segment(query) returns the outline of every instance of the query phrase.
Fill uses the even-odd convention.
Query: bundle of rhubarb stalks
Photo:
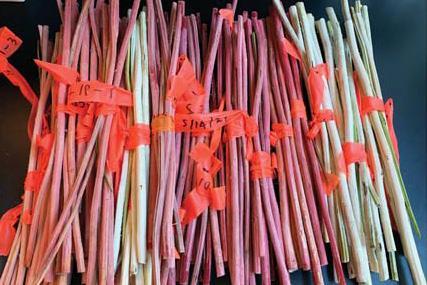
[[[384,102],[376,68],[367,6],[356,1],[351,8],[346,0],[342,0],[342,24],[332,8],[326,8],[327,19],[317,19],[306,11],[302,2],[285,10],[280,0],[274,0],[268,16],[262,19],[254,12],[235,13],[237,2],[213,9],[210,23],[203,24],[199,14],[186,14],[184,1],[172,3],[170,11],[165,11],[160,0],[134,1],[126,16],[120,17],[118,0],[85,0],[79,5],[76,0],[56,0],[63,25],[54,35],[48,26],[39,26],[38,58],[35,62],[39,69],[40,89],[37,96],[7,59],[22,42],[7,28],[0,32],[0,71],[19,88],[33,106],[28,125],[31,147],[22,203],[4,214],[0,222],[0,254],[9,256],[1,277],[0,284],[70,284],[77,275],[83,284],[210,284],[215,278],[228,274],[232,284],[291,284],[291,271],[311,271],[314,284],[323,284],[322,267],[330,263],[336,283],[346,284],[345,275],[361,283],[371,283],[371,271],[379,274],[380,280],[399,280],[396,259],[396,237],[400,238],[415,284],[426,284],[412,229],[420,235],[402,179],[397,141],[393,126],[393,103],[390,99]]]

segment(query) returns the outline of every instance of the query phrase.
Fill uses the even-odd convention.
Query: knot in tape
[[[24,183],[24,187],[25,191],[32,191],[37,192],[40,188],[44,173],[48,165],[51,152],[54,141],[54,134],[47,132],[42,135],[38,135],[36,138],[36,144],[39,149],[37,160],[38,161],[37,166],[37,173],[36,177],[30,177],[34,174],[27,173],[27,177]]]
[[[323,190],[325,193],[325,194],[329,196],[338,185],[339,183],[339,177],[336,175],[332,173],[330,173],[324,172],[322,178]]]
[[[189,193],[187,195],[182,204],[181,217],[181,221],[184,225],[193,220],[209,207],[216,210],[223,210],[225,207],[225,187],[213,187],[213,178],[222,167],[222,163],[214,154],[215,150],[204,143],[198,143],[192,150],[190,153],[190,157],[197,163],[196,168],[196,188]]]
[[[251,179],[254,180],[264,178],[272,178],[273,176],[273,171],[272,160],[270,154],[266,152],[262,151],[258,151],[253,153],[250,159],[251,167],[250,165]]]
[[[248,138],[251,138],[255,136],[258,132],[258,127],[256,119],[252,116],[245,116],[245,133]]]
[[[204,177],[204,172],[209,174],[210,176],[214,176],[220,170],[222,166],[222,162],[214,155],[215,149],[210,148],[209,146],[204,143],[198,143],[191,151],[189,155],[196,162],[198,167],[200,167],[200,173],[197,169],[196,175],[201,174],[199,180]]]
[[[279,140],[286,137],[292,137],[293,135],[293,130],[292,126],[284,123],[273,123],[272,126],[272,130],[270,133],[270,142],[272,146],[275,146],[278,140]]]
[[[368,96],[362,96],[359,98],[360,113],[362,117],[367,114],[372,113],[370,112],[377,111],[384,112],[385,108],[383,100],[380,98]]]
[[[319,111],[315,114],[313,119],[310,123],[310,129],[307,134],[307,138],[312,139],[314,139],[318,134],[321,128],[321,123],[329,121],[334,120],[334,114],[332,110],[328,109],[324,109]]]
[[[360,82],[359,77],[357,71],[353,71],[353,78],[355,86],[357,101],[361,117],[370,113],[374,111],[384,112],[386,111],[386,107],[382,99],[377,97],[371,96],[367,96],[364,92],[360,85]]]
[[[224,210],[225,206],[226,194],[224,185],[221,187],[213,187],[208,190],[204,193],[199,190],[194,189],[188,193],[182,204],[182,206],[179,211],[181,223],[185,225],[192,221],[205,211],[209,207],[215,210]]]
[[[343,173],[347,173],[347,166],[354,163],[359,162],[366,162],[367,160],[367,155],[365,149],[365,145],[360,143],[357,143],[347,142],[343,144],[342,149],[343,149],[342,153],[338,154],[337,161],[337,168],[339,172]]]
[[[226,141],[234,138],[247,136],[245,137],[249,138],[254,137],[257,133],[258,132],[258,128],[256,120],[252,116],[248,116],[247,114],[242,112],[241,117],[237,117],[233,120],[231,120],[227,123],[226,128],[226,137],[224,138]]]

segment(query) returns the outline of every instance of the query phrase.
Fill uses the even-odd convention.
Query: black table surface
[[[427,232],[426,147],[426,2],[422,0],[408,0],[404,1],[362,1],[369,5],[371,27],[376,61],[383,93],[386,98],[393,97],[395,105],[395,127],[399,142],[402,173],[414,211],[424,238],[422,239],[415,238],[424,270],[427,268],[427,244],[425,236]],[[23,181],[25,176],[29,151],[29,142],[26,131],[26,122],[29,112],[29,106],[19,92],[4,77],[0,75],[0,213],[13,206],[17,205],[23,192]],[[57,31],[59,20],[55,0],[28,0],[24,3],[0,3],[0,26],[7,26],[23,39],[24,45],[9,59],[28,79],[37,91],[37,72],[32,60],[35,56],[37,43],[37,24],[46,24],[51,26],[51,31]],[[186,12],[201,12],[203,20],[207,21],[212,7],[224,7],[227,1],[199,0],[186,1]],[[308,11],[314,14],[316,18],[325,17],[325,7],[332,6],[337,7],[337,14],[341,14],[338,0],[314,1],[305,2]],[[257,10],[261,17],[266,14],[271,1],[251,0],[239,0],[238,12]],[[400,284],[413,284],[407,263],[400,250],[398,261]],[[299,271],[291,274],[292,284],[311,284],[311,274]],[[332,283],[330,266],[324,268],[325,283]],[[212,284],[229,284],[228,280],[223,278],[217,280],[213,279]],[[121,1],[122,8],[130,7],[130,0]],[[372,274],[374,284],[380,283],[377,274]],[[0,270],[4,267],[5,257],[0,259]],[[294,2],[287,0],[286,6]],[[165,1],[165,8],[171,3]]]

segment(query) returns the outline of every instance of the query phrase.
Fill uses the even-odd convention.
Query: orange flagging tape
[[[225,207],[225,187],[213,187],[213,178],[222,167],[222,162],[214,156],[216,150],[212,146],[210,147],[204,143],[199,143],[194,147],[190,153],[191,158],[196,161],[196,177],[197,181],[195,189],[194,189],[188,193],[182,204],[181,217],[182,223],[186,224],[193,220],[210,206],[212,208],[216,210],[223,210]]]
[[[80,115],[84,115],[86,111],[86,108],[70,104],[59,104],[57,105],[56,106],[56,112],[60,112],[69,114],[70,115],[76,115],[76,114]]]
[[[392,142],[394,150],[396,155],[397,161],[399,161],[399,153],[397,137],[394,129],[393,118],[394,108],[393,101],[390,97],[385,103],[385,111],[390,138]]]
[[[174,131],[175,129],[174,117],[167,115],[163,114],[154,117],[151,123],[151,129],[153,133],[164,132],[170,131]]]
[[[205,191],[201,190],[200,188],[196,188],[189,192],[186,197],[182,203],[182,207],[180,211],[181,224],[187,224],[196,218],[202,213],[210,206],[213,210],[221,210],[225,209],[225,203],[226,195],[224,186],[220,187],[212,187]]]
[[[251,137],[255,136],[258,130],[257,124],[254,118],[243,113],[242,112],[242,116],[228,122],[226,128],[226,134],[225,141],[235,138],[247,136],[245,137]]]
[[[285,54],[283,55],[288,55],[300,61],[301,61],[301,56],[299,51],[294,44],[287,39],[285,38],[283,38],[283,39],[280,43],[282,51]]]
[[[13,241],[15,237],[16,233],[14,226],[18,220],[23,208],[23,204],[22,203],[17,206],[9,210],[1,217],[0,222],[0,234],[2,238],[0,238],[0,256],[6,256],[9,254]]]
[[[306,118],[306,110],[305,105],[303,100],[296,99],[292,99],[291,102],[291,116],[296,119],[299,118]]]
[[[55,81],[69,85],[74,84],[79,81],[79,73],[76,71],[72,69],[62,65],[39,60],[34,60],[37,66],[42,69],[48,72],[52,76]]]
[[[325,194],[329,196],[338,185],[339,183],[339,177],[336,175],[332,173],[326,173],[326,171],[323,175],[322,180],[323,178],[323,189],[325,193]]]
[[[77,71],[59,64],[55,64],[36,60],[37,65],[51,74],[56,81],[69,85],[68,94],[68,104],[84,103],[87,104],[97,103],[96,110],[89,106],[86,114],[82,113],[84,116],[77,126],[77,140],[87,141],[90,137],[93,124],[93,114],[100,115],[114,115],[111,127],[107,159],[107,168],[113,172],[118,172],[120,168],[121,158],[125,147],[126,139],[126,120],[124,112],[119,107],[130,107],[133,103],[132,93],[122,88],[101,82],[96,80],[86,81],[80,81]],[[60,106],[58,110],[66,112],[72,112],[77,111],[67,107]]]
[[[178,132],[190,132],[194,134],[204,134],[221,128],[227,125],[232,121],[242,118],[245,113],[243,111],[236,110],[232,111],[227,111],[215,112],[200,114],[175,114],[175,130]]]
[[[28,122],[28,135],[31,139],[32,135],[38,101],[38,99],[35,93],[30,86],[24,77],[20,74],[18,70],[13,67],[8,61],[8,57],[12,55],[20,46],[22,44],[22,40],[18,38],[15,34],[6,27],[2,27],[0,30],[0,73],[3,73],[4,75],[13,85],[18,87],[25,98],[30,102],[32,106],[30,116]],[[44,119],[43,121],[43,127],[47,127]]]
[[[51,147],[52,147],[54,138],[52,133],[45,133],[47,134],[37,136],[36,141],[37,146],[41,148],[42,150],[46,151],[50,151]]]
[[[122,159],[126,141],[126,116],[123,110],[122,110],[117,106],[112,106],[117,108],[117,112],[114,115],[112,122],[110,133],[108,150],[107,157],[107,167],[110,171],[114,172],[118,172],[120,169]]]
[[[379,98],[366,96],[362,96],[360,99],[360,108],[361,108],[360,112],[362,116],[366,114],[368,114],[374,111],[378,111],[383,112],[385,111],[384,104],[383,100]]]
[[[36,146],[40,149],[38,153],[38,161],[37,170],[30,171],[28,172],[24,181],[24,191],[34,192],[37,193],[40,189],[44,175],[45,170],[47,166],[54,139],[53,134],[49,133],[45,133],[47,134],[37,136],[36,141]]]
[[[325,88],[325,82],[322,77],[328,78],[328,64],[324,63],[311,68],[309,72],[308,79],[308,87],[310,92],[310,96],[312,109],[312,113],[315,114],[320,111],[321,104],[323,103]]]
[[[74,84],[70,85],[68,93],[68,97],[69,103],[85,102],[87,103],[92,102],[120,106],[124,106],[128,107],[132,106],[132,93],[129,91],[122,88],[110,85],[96,80],[90,81],[80,81]]]
[[[374,182],[375,178],[375,173],[376,175],[374,164],[374,154],[368,148],[366,152],[367,154],[367,162],[371,177],[371,178]]]
[[[228,21],[229,24],[232,30],[233,27],[234,21],[234,11],[231,9],[227,9],[223,8],[225,9],[220,9],[219,12],[220,16],[221,16]]]
[[[176,113],[186,114],[199,113],[203,112],[204,103],[206,95],[203,86],[197,81],[194,69],[187,57],[184,55],[179,56],[179,65],[180,67],[178,73],[168,81],[168,89],[166,97],[174,102]]]
[[[103,115],[105,116],[110,115],[116,114],[120,112],[120,107],[116,105],[103,104],[99,104],[96,106],[95,113],[96,116]]]
[[[136,124],[132,126],[128,129],[128,135],[125,147],[127,149],[136,149],[138,146],[143,145],[149,145],[150,143],[150,127],[148,124],[144,124],[140,123],[142,124]]]
[[[273,170],[271,157],[269,153],[262,151],[258,151],[253,153],[250,161],[251,163],[250,171],[252,180],[254,180],[264,178],[272,178],[273,176]]]
[[[189,155],[195,161],[200,165],[204,172],[205,172],[213,176],[220,170],[222,166],[222,162],[214,156],[214,152],[216,151],[204,143],[198,143],[191,151]]]
[[[132,93],[122,88],[118,87],[95,80],[87,81],[79,81],[79,75],[77,71],[59,64],[55,64],[37,60],[34,61],[38,66],[51,74],[56,81],[69,85],[68,96],[68,100],[70,104],[82,102],[87,103],[100,103],[104,104],[129,107],[132,106]]]
[[[20,46],[22,44],[22,40],[18,37],[10,30],[6,27],[2,27],[1,29],[0,27],[0,56],[3,56],[7,58],[13,54]]]
[[[318,134],[321,128],[321,123],[329,121],[334,120],[334,114],[332,110],[328,109],[324,109],[319,111],[315,114],[313,119],[310,123],[310,129],[307,134],[307,138],[311,139],[311,140],[315,138]]]
[[[347,165],[358,162],[363,162],[367,160],[367,157],[365,149],[365,145],[360,143],[351,143],[347,142],[343,144],[343,151],[346,164]]]
[[[284,123],[273,123],[272,126],[272,130],[270,133],[270,142],[272,146],[275,146],[278,140],[279,140],[286,137],[292,137],[293,135],[293,130],[292,126]]]
[[[113,172],[118,172],[120,168],[121,158],[124,151],[126,140],[126,118],[124,113],[120,107],[131,107],[133,103],[132,93],[122,88],[101,82],[96,80],[86,81],[80,81],[78,72],[72,69],[59,64],[55,64],[42,61],[36,60],[37,65],[51,74],[56,81],[69,85],[68,92],[68,104],[88,104],[97,103],[95,111],[89,107],[88,112],[90,114],[82,119],[93,119],[92,114],[101,115],[114,115],[110,133],[107,160],[107,168]],[[91,136],[90,132],[92,128],[92,122],[86,123],[83,122],[77,125],[77,139],[85,141]],[[60,111],[68,112],[73,110],[60,106]]]
[[[76,139],[80,142],[87,142],[89,141],[91,136],[94,123],[96,108],[95,104],[86,104],[88,105],[85,112],[79,120],[78,119],[76,130]]]
[[[360,115],[363,117],[365,115],[370,113],[374,111],[378,111],[383,112],[385,111],[384,101],[380,98],[370,96],[366,96],[363,90],[360,85],[357,71],[354,71],[353,75],[354,85],[355,83],[356,94],[358,105],[360,111]]]
[[[222,166],[222,162],[214,156],[216,146],[214,145],[209,146],[203,143],[198,143],[190,153],[191,158],[197,162],[196,169],[196,178],[197,180],[196,187],[187,195],[182,204],[182,208],[180,214],[183,224],[186,224],[193,220],[209,207],[216,210],[223,210],[225,207],[225,187],[213,187],[213,178],[218,172]]]
[[[30,225],[32,221],[32,214],[31,210],[24,210],[22,214],[22,222],[27,225]]]
[[[42,171],[34,170],[35,171],[30,171],[28,172],[24,181],[24,191],[35,192],[37,193],[40,188],[43,177],[43,173]]]
[[[181,223],[185,225],[193,220],[202,213],[206,209],[208,208],[210,203],[208,194],[201,193],[197,188],[189,192],[186,196],[182,203],[181,208],[182,206],[181,215]]]
[[[336,167],[338,172],[347,174],[347,167],[344,155],[343,156],[343,152],[341,152],[341,153],[337,155],[336,161],[337,163]]]

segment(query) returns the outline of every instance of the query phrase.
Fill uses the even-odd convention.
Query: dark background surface
[[[402,172],[413,208],[424,237],[416,240],[424,270],[427,270],[427,212],[426,169],[426,27],[426,4],[425,0],[385,1],[362,1],[368,4],[377,66],[384,96],[393,98],[395,103],[395,126],[399,142]],[[26,135],[26,122],[29,112],[29,106],[20,94],[4,77],[0,75],[0,213],[19,203],[23,190],[23,182],[26,170],[29,148],[29,142]],[[28,0],[24,3],[0,3],[0,27],[6,25],[24,41],[22,47],[10,58],[11,62],[27,77],[37,92],[37,71],[32,60],[36,56],[37,36],[37,24],[50,24],[52,33],[58,29],[59,19],[55,0]],[[199,0],[187,1],[186,9],[187,13],[200,11],[204,22],[208,21],[212,7],[224,7],[227,1]],[[325,7],[334,6],[340,15],[339,0],[306,1],[307,11],[312,12],[316,18],[325,16]],[[266,14],[271,1],[251,0],[239,0],[237,12],[257,10],[262,17]],[[398,261],[400,284],[413,284],[405,258],[400,255]],[[311,274],[299,272],[292,273],[291,278],[293,284],[311,284]],[[332,281],[330,267],[324,267],[325,284]],[[130,8],[131,0],[121,1],[122,8]],[[225,278],[213,282],[213,284],[229,284]],[[379,283],[377,274],[373,274],[373,283]],[[0,258],[0,269],[4,267],[5,258]],[[287,1],[286,6],[290,5],[294,1]],[[170,1],[165,1],[167,8]]]

